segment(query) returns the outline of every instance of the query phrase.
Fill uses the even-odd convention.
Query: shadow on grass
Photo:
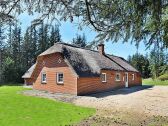
[[[127,88],[123,88],[111,91],[109,91],[98,93],[87,95],[88,96],[92,97],[101,98],[112,95],[125,95],[133,93],[144,90],[152,90],[150,89],[154,86],[152,85],[143,85],[141,86],[136,86]]]
[[[23,86],[25,84],[19,83],[1,83],[0,86]]]

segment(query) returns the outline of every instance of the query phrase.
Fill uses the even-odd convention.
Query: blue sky
[[[72,40],[72,38],[76,37],[76,34],[81,34],[81,36],[84,32],[86,36],[88,42],[93,41],[96,35],[96,32],[87,27],[83,27],[83,29],[81,32],[74,23],[70,23],[69,21],[66,22],[61,22],[60,31],[61,37],[64,42],[71,42]],[[112,43],[110,40],[109,42],[105,42],[105,51],[106,53],[115,55],[120,56],[126,59],[127,59],[128,55],[132,55],[136,53],[137,51],[137,49],[135,45],[130,43],[130,42],[123,43],[120,41],[116,42],[118,43]],[[38,17],[38,15],[30,16],[24,13],[25,14],[22,14],[18,17],[23,29],[23,33],[27,27],[31,25],[31,22],[33,19]],[[138,49],[138,52],[142,54],[145,54],[150,51],[148,50],[146,50],[145,45],[141,42]]]

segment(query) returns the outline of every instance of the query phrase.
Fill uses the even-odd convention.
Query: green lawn
[[[142,81],[143,85],[159,85],[168,86],[168,80],[164,81],[158,80],[156,79],[154,80],[150,78],[146,79],[143,79]]]
[[[19,86],[0,86],[0,126],[61,126],[59,125],[65,126],[63,125],[73,124],[77,123],[83,119],[88,117],[94,114],[95,110],[94,109],[81,107],[66,103],[53,101],[48,99],[29,96],[25,96],[19,93],[19,92],[24,90],[24,88]]]

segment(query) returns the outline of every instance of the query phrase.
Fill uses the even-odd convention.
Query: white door
[[[125,76],[125,87],[128,87],[128,73],[126,71]]]

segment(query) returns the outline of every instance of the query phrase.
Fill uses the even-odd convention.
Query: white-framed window
[[[64,82],[64,77],[63,73],[57,73],[57,83],[59,84],[63,84]]]
[[[107,82],[106,73],[102,73],[101,76],[102,83],[103,82]]]
[[[135,78],[135,75],[133,73],[132,75],[132,80],[136,79]]]
[[[41,82],[45,84],[46,82],[47,84],[47,77],[45,72],[44,71],[41,75]]]
[[[120,81],[121,79],[120,73],[116,73],[115,79],[116,81]]]

